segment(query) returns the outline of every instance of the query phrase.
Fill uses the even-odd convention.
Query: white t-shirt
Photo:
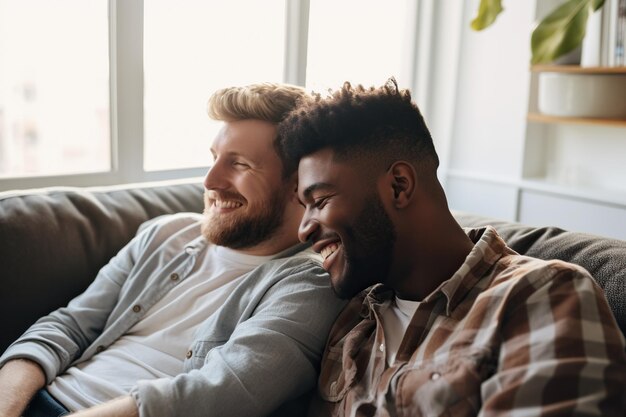
[[[272,257],[247,255],[217,245],[208,245],[195,264],[189,276],[158,301],[137,324],[107,349],[88,360],[70,368],[63,374],[57,377],[47,388],[50,393],[71,411],[93,406],[128,393],[138,380],[172,377],[182,372],[184,360],[197,328],[202,323],[221,306],[246,273],[273,258]]]
[[[392,365],[395,361],[396,355],[402,340],[410,322],[420,302],[401,299],[395,296],[391,306],[384,311],[382,317],[383,326],[386,345],[386,354],[387,364]]]

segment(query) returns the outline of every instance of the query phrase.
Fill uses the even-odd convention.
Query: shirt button
[[[98,347],[97,345],[96,352],[97,353],[99,353],[105,350],[105,347],[101,345],[99,345]]]
[[[170,275],[170,279],[173,281],[178,281],[179,279],[179,275],[177,273],[173,273]]]
[[[434,381],[439,379],[441,376],[441,374],[437,372],[433,372],[430,376],[430,379]]]
[[[132,308],[133,312],[137,313],[140,312],[141,308],[141,306],[139,305],[134,305]]]
[[[186,357],[187,359],[191,358],[193,354],[192,350],[188,350],[186,353]]]
[[[384,344],[381,343],[379,347],[380,352],[383,352],[384,350]]]

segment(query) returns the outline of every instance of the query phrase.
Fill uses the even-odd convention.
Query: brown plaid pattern
[[[394,293],[382,285],[376,285],[351,301],[338,318],[331,332],[323,360],[319,384],[319,397],[314,400],[311,415],[354,416],[542,416],[583,415],[624,417],[626,413],[626,360],[624,339],[618,328],[601,289],[583,268],[560,261],[544,261],[519,255],[507,246],[492,227],[467,231],[475,246],[459,270],[419,304],[399,348],[396,361],[391,367],[386,364],[384,331],[381,326],[382,311],[390,306]]]

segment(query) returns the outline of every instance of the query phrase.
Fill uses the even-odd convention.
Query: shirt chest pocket
[[[206,357],[211,350],[216,347],[222,345],[225,341],[204,341],[200,340],[193,343],[186,354],[184,365],[185,372],[187,372],[193,369],[199,369],[203,367],[206,361]]]
[[[396,407],[399,416],[476,416],[481,406],[481,383],[494,373],[493,362],[487,352],[480,352],[475,354],[450,356],[443,360],[434,360],[430,362],[420,364],[412,368],[406,367],[401,370],[396,377],[397,383],[395,391]]]

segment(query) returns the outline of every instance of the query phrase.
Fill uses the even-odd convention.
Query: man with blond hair
[[[297,183],[295,167],[284,164],[276,151],[277,125],[305,93],[301,88],[282,84],[258,84],[219,90],[209,99],[208,114],[224,124],[211,145],[213,162],[205,178],[204,215],[186,213],[164,216],[147,225],[99,273],[88,289],[64,307],[39,320],[5,351],[0,361],[0,416],[58,416],[73,412],[81,416],[240,416],[267,415],[313,387],[328,330],[343,304],[335,298],[317,255],[297,240],[297,228],[303,213],[294,192]]]

